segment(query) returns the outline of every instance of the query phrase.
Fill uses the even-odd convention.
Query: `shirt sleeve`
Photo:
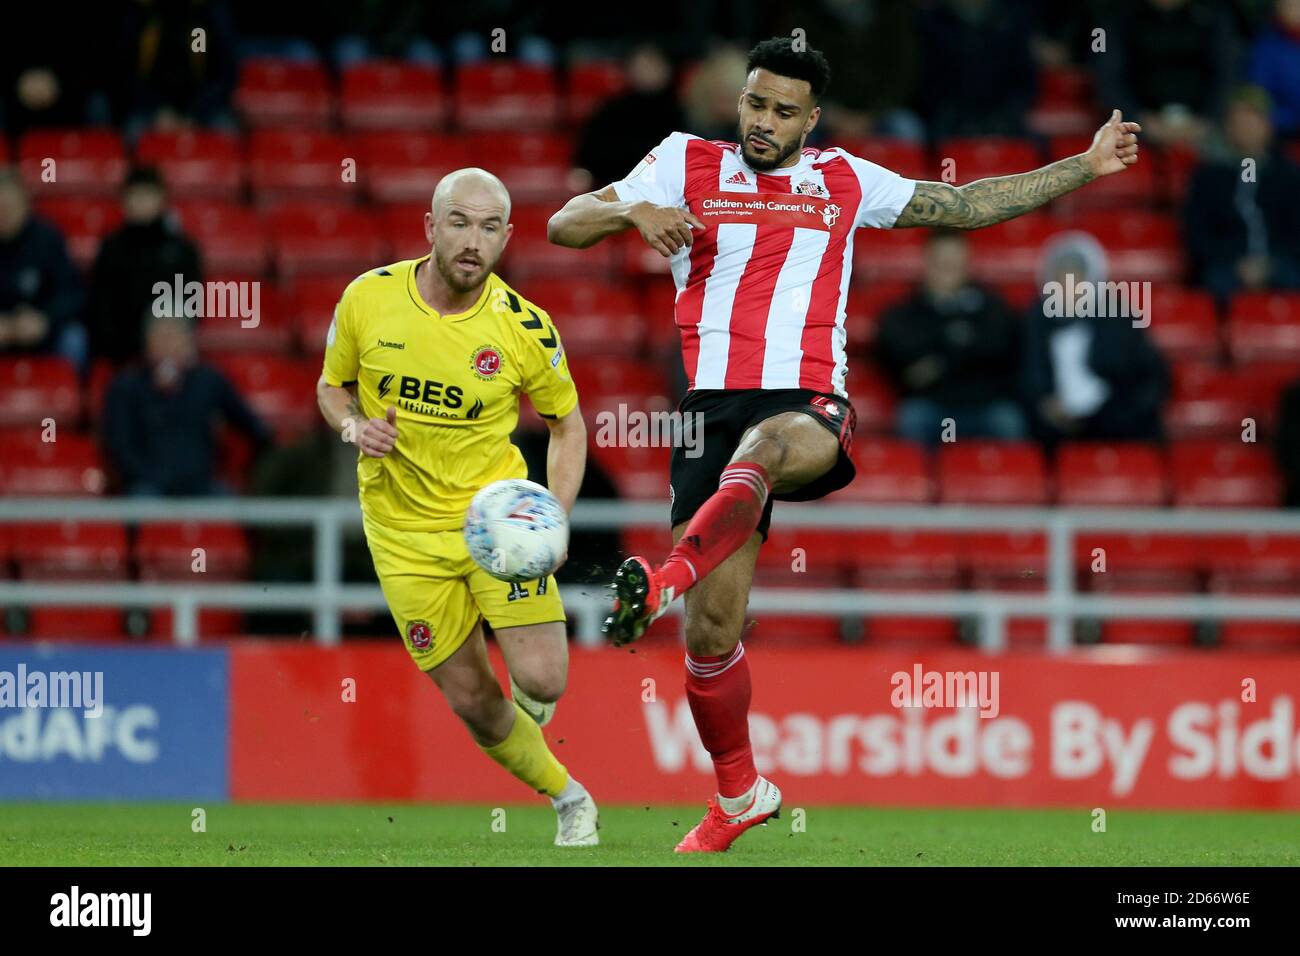
[[[542,328],[534,332],[522,331],[522,391],[527,394],[538,414],[548,418],[561,418],[570,413],[578,405],[578,394],[567,365],[567,360],[559,334],[549,316],[542,312]]]
[[[665,206],[682,207],[686,205],[684,191],[686,145],[692,137],[685,133],[673,132],[647,154],[625,178],[610,184],[621,201],[646,201]]]
[[[893,171],[872,162],[847,153],[842,153],[850,163],[858,179],[862,196],[855,227],[891,228],[915,192],[917,181],[906,178]]]
[[[357,344],[355,308],[355,282],[345,289],[335,310],[326,338],[323,373],[326,383],[332,386],[350,385],[357,381],[359,370],[359,354]]]

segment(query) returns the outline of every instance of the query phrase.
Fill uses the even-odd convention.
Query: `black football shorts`
[[[841,447],[835,464],[824,474],[803,487],[787,493],[770,495],[757,530],[766,541],[771,518],[773,500],[804,501],[819,499],[850,484],[856,473],[850,456],[853,433],[856,427],[856,414],[850,402],[840,396],[803,389],[710,389],[689,391],[678,406],[685,424],[688,413],[701,415],[693,431],[684,425],[681,439],[674,444],[670,468],[671,525],[687,522],[710,496],[717,492],[722,470],[728,465],[747,429],[766,419],[791,410],[807,414],[835,435]]]

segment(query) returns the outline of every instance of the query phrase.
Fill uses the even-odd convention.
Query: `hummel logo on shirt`
[[[404,350],[405,346],[405,343],[393,342],[387,341],[381,338],[377,341],[380,347],[399,350]]]

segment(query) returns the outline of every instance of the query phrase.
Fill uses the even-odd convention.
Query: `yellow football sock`
[[[550,751],[536,722],[525,713],[516,702],[512,702],[515,712],[515,719],[511,730],[504,740],[493,746],[479,746],[485,753],[509,772],[535,790],[550,796],[557,796],[568,783],[569,773]]]

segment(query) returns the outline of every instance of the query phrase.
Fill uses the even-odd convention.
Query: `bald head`
[[[436,187],[432,198],[431,209],[435,218],[440,218],[444,210],[458,206],[486,210],[493,207],[502,213],[502,223],[508,222],[511,204],[509,193],[500,179],[486,170],[474,166],[453,171],[442,178]]]
[[[503,183],[494,175],[482,169],[472,167],[457,170],[443,177],[434,190],[430,212],[425,215],[426,237],[431,244],[433,262],[448,287],[460,295],[480,288],[494,269],[510,235],[510,197]]]

